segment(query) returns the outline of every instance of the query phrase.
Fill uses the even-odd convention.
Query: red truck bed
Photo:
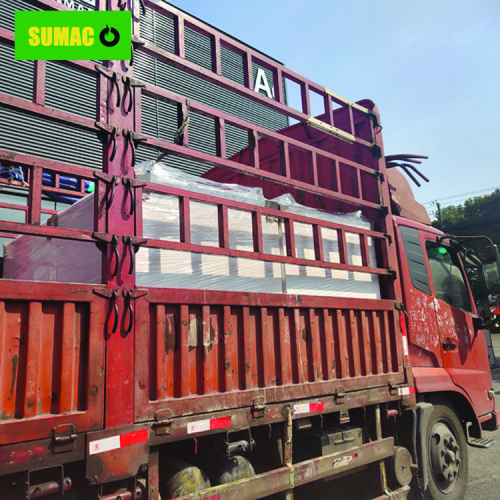
[[[147,82],[115,83],[121,62],[112,62],[107,68],[84,61],[71,61],[72,69],[95,79],[97,109],[96,119],[49,107],[44,100],[44,61],[36,61],[34,102],[0,93],[0,105],[19,114],[81,130],[104,141],[102,170],[0,147],[0,165],[23,169],[26,183],[1,177],[0,184],[26,190],[27,206],[2,201],[2,207],[23,212],[23,221],[0,220],[0,236],[10,238],[28,234],[44,239],[61,238],[98,246],[102,253],[102,283],[89,284],[3,280],[0,292],[0,460],[3,475],[43,464],[87,459],[87,480],[102,483],[137,473],[137,463],[122,457],[116,464],[97,467],[87,445],[97,435],[104,439],[123,428],[148,435],[142,454],[154,445],[222,427],[234,429],[286,420],[284,405],[292,405],[296,414],[325,413],[402,400],[401,387],[411,383],[405,366],[397,303],[402,299],[395,273],[397,267],[378,113],[371,102],[352,103],[296,74],[259,53],[173,8],[147,1],[148,8],[214,39],[213,73],[187,60],[183,51],[183,28],[177,30],[177,55],[145,42],[135,50],[203,78],[250,100],[303,122],[282,131],[274,132]],[[267,263],[371,275],[379,279],[381,299],[329,297],[296,294],[152,287],[137,286],[135,279],[135,253],[146,249],[173,250],[202,255],[248,259]],[[360,210],[372,225],[371,231],[301,215],[272,206],[259,206],[136,179],[134,171],[136,148],[139,143],[177,157],[196,161],[215,168],[205,176],[221,181],[262,187],[267,198],[290,192],[300,204],[333,212]],[[46,226],[40,223],[55,212],[44,207],[41,193],[76,195],[59,186],[59,175],[75,176],[80,184],[76,197],[86,196],[84,181],[95,181],[94,226],[91,231],[59,227],[55,215]],[[173,197],[179,202],[179,240],[144,237],[142,199],[150,192]],[[141,132],[141,96],[178,107],[180,128],[191,119],[183,138],[173,142]],[[252,60],[264,65],[278,80],[290,79],[301,87],[303,111],[289,109],[280,90],[274,100],[252,91]],[[216,206],[219,241],[215,246],[192,241],[190,215],[193,202]],[[252,219],[252,249],[243,250],[230,246],[228,217],[228,210],[246,211]],[[220,75],[220,45],[240,53],[247,61],[245,86]],[[194,118],[202,116],[214,124],[216,155],[189,148],[188,134],[204,134]],[[272,255],[263,248],[262,221],[266,218],[281,221],[285,253]],[[232,125],[248,135],[248,147],[230,158],[226,156],[225,129]],[[298,256],[295,243],[297,225],[309,226],[314,240],[313,257]],[[339,260],[332,261],[323,253],[322,231],[337,232]],[[317,119],[310,117],[309,93],[322,96],[326,113]],[[348,259],[347,240],[349,233],[359,238],[360,258],[356,263]],[[116,100],[116,85],[122,86],[132,110]],[[13,33],[0,28],[1,43],[13,45]],[[43,172],[55,175],[54,186],[42,186]],[[376,263],[369,258],[369,242],[374,242]],[[134,21],[135,34],[139,36],[139,21]],[[54,9],[59,4],[40,1]]]

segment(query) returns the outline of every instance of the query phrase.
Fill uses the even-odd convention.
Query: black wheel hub
[[[437,422],[434,426],[431,433],[430,455],[432,470],[437,485],[442,491],[447,492],[451,491],[454,487],[459,477],[460,465],[460,448],[456,438],[448,426],[442,422]]]

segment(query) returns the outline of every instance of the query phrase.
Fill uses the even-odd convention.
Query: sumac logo
[[[58,11],[32,12],[17,11],[15,15],[16,19],[15,34],[15,56],[17,60],[131,60],[131,11],[60,12]]]

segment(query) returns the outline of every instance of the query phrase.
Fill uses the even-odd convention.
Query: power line
[[[465,200],[471,195],[481,193],[488,191],[492,191],[498,188],[500,188],[500,186],[493,186],[495,187],[486,188],[479,190],[455,195],[441,198],[433,200],[423,203],[424,207],[426,205],[431,205],[437,202],[447,200],[458,198]]]

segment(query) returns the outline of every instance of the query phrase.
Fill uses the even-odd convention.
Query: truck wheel
[[[429,420],[427,428],[428,464],[427,464],[429,480],[426,495],[429,500],[463,500],[465,493],[468,474],[468,454],[467,445],[463,429],[454,411],[447,406],[435,405]]]

